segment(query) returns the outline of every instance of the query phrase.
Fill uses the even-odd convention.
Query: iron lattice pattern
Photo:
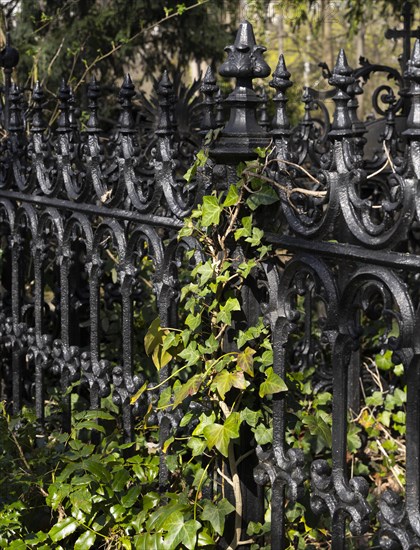
[[[16,414],[24,404],[34,404],[41,434],[47,430],[53,413],[47,401],[54,391],[60,402],[63,429],[68,430],[71,422],[71,385],[84,396],[87,408],[97,409],[109,394],[120,408],[122,429],[128,442],[133,436],[134,418],[147,410],[146,396],[133,407],[129,401],[146,379],[138,360],[139,333],[133,318],[149,299],[148,290],[151,286],[162,327],[176,327],[182,253],[199,246],[192,238],[177,240],[182,221],[206,194],[235,180],[235,165],[255,157],[255,147],[267,147],[269,154],[263,174],[273,185],[280,206],[260,220],[267,242],[288,253],[289,259],[271,258],[265,267],[266,304],[259,304],[251,292],[243,297],[243,308],[263,314],[271,329],[275,373],[286,379],[287,373],[313,368],[312,392],[328,389],[332,394],[332,440],[330,457],[312,460],[301,450],[287,444],[288,395],[273,400],[273,446],[265,449],[250,443],[258,464],[253,471],[256,484],[271,486],[272,530],[270,538],[272,549],[285,548],[285,508],[293,501],[310,498],[313,512],[331,517],[330,541],[334,549],[346,547],[346,529],[359,540],[385,548],[413,548],[420,544],[420,456],[418,278],[420,263],[418,236],[420,157],[420,41],[416,42],[410,59],[406,56],[403,74],[391,67],[380,67],[364,62],[353,72],[342,50],[332,71],[324,69],[332,91],[324,94],[304,89],[304,118],[292,128],[286,110],[286,93],[292,83],[282,55],[271,79],[274,118],[268,115],[267,95],[254,92],[252,79],[267,77],[270,72],[248,22],[242,23],[219,74],[238,79],[232,93],[224,100],[210,68],[203,79],[201,111],[193,109],[182,133],[176,115],[179,102],[166,72],[158,84],[156,102],[138,101],[130,76],[126,76],[119,93],[119,120],[114,130],[104,135],[100,123],[100,87],[93,78],[87,89],[88,117],[82,126],[71,90],[64,81],[59,91],[56,121],[51,125],[52,107],[46,103],[42,87],[37,84],[29,96],[9,81],[16,56],[9,45],[3,57],[6,84],[3,99],[3,133],[0,145],[0,209],[2,234],[2,308],[0,322],[2,393]],[[403,364],[407,395],[405,407],[406,496],[389,489],[379,494],[377,514],[369,498],[369,476],[350,476],[347,435],[349,411],[359,419],[364,406],[359,381],[366,378],[362,345],[375,340],[375,329],[380,337],[375,349],[392,351],[394,363]],[[360,122],[356,111],[362,82],[380,70],[393,80],[374,94],[373,105],[382,117],[379,125]],[[210,145],[210,158],[189,184],[182,178],[207,133],[220,128],[217,139]],[[180,419],[170,413],[159,415],[162,443],[176,429]],[[260,492],[249,490],[246,521],[260,519],[252,516]],[[104,322],[114,312],[117,319],[114,340]],[[331,97],[335,108],[331,119],[323,100]],[[161,484],[166,484],[168,474],[162,457]],[[162,382],[169,374],[169,365],[159,373]],[[398,101],[392,87],[402,92]]]

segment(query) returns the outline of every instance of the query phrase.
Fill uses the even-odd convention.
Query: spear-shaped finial
[[[70,104],[71,92],[66,80],[63,78],[58,92],[59,106],[60,114],[57,123],[57,132],[68,132],[72,129],[70,127],[69,112]]]
[[[217,128],[217,124],[215,118],[214,111],[215,99],[215,95],[219,89],[216,83],[216,79],[210,65],[206,71],[201,87],[201,91],[204,95],[203,108],[203,113],[201,123],[201,131],[204,135],[210,130]]]
[[[279,58],[277,66],[273,74],[273,78],[268,85],[276,90],[276,94],[273,100],[276,104],[276,112],[272,122],[272,127],[273,129],[271,133],[276,136],[279,135],[284,135],[290,133],[290,123],[287,116],[286,107],[287,100],[286,93],[287,89],[293,85],[290,79],[291,74],[287,69],[283,54],[281,54]]]
[[[348,64],[346,55],[344,49],[340,49],[335,66],[329,79],[331,85],[336,87],[337,91],[333,98],[336,105],[334,115],[334,119],[332,125],[332,129],[329,134],[332,137],[337,137],[347,135],[353,130],[348,107],[348,102],[350,98],[347,92],[349,86],[354,83],[353,71]]]
[[[90,114],[87,124],[87,129],[89,133],[99,133],[100,131],[99,124],[97,116],[98,103],[98,99],[100,95],[100,87],[97,82],[95,77],[93,75],[88,86],[87,94],[88,100],[88,106]]]
[[[159,119],[156,133],[161,136],[170,135],[173,133],[172,112],[174,101],[173,86],[169,78],[167,70],[165,69],[157,88],[157,92],[159,100]]]
[[[45,96],[39,79],[35,84],[32,94],[32,115],[31,132],[41,132],[46,129],[46,125],[45,121],[43,117],[43,112],[44,102]]]
[[[217,161],[236,164],[238,161],[256,158],[255,148],[267,146],[269,140],[265,130],[256,121],[256,109],[260,103],[260,99],[253,89],[252,80],[257,77],[264,78],[270,74],[270,69],[263,57],[264,47],[256,44],[255,38],[252,26],[248,21],[243,21],[238,30],[234,44],[228,46],[224,49],[228,54],[228,58],[220,68],[219,73],[223,76],[236,78],[236,86],[225,102],[226,106],[230,108],[230,116],[229,121],[221,133],[219,138],[210,150],[210,155]]]
[[[133,83],[131,79],[130,74],[127,73],[124,78],[119,94],[119,101],[121,105],[122,110],[120,115],[119,122],[120,132],[125,133],[132,133],[134,130],[134,122],[132,112],[132,99],[136,94]]]

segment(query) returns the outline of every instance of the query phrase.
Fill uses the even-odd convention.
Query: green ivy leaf
[[[95,542],[96,538],[96,533],[95,533],[91,531],[86,531],[77,539],[74,546],[74,550],[88,550],[92,547]]]
[[[205,528],[199,532],[197,542],[197,546],[200,547],[210,546],[214,547],[215,543],[212,537]]]
[[[241,419],[246,422],[249,426],[254,427],[255,427],[258,421],[261,417],[262,415],[261,411],[254,411],[250,409],[246,407],[240,411]]]
[[[211,449],[215,446],[223,456],[228,457],[228,449],[230,441],[239,437],[239,429],[241,421],[240,414],[236,412],[230,414],[223,425],[216,423],[209,425],[204,428],[203,433],[207,441],[208,448]]]
[[[174,442],[175,438],[172,434],[163,444],[162,449],[162,451],[165,455],[167,451],[171,444]]]
[[[273,428],[266,427],[266,426],[262,424],[258,424],[258,425],[254,431],[255,439],[258,445],[263,445],[271,443],[272,443],[273,439]]]
[[[174,390],[174,394],[173,409],[174,409],[180,404],[189,396],[195,395],[198,391],[204,379],[203,375],[197,374],[190,378],[187,382],[179,386]]]
[[[302,420],[302,421],[308,428],[311,434],[312,435],[316,436],[320,439],[320,443],[327,448],[331,448],[332,442],[331,426],[327,423],[328,415],[322,415],[323,411],[319,410],[316,415],[305,415]]]
[[[194,230],[194,227],[191,221],[192,220],[186,220],[186,221],[183,227],[179,230],[178,234],[178,238],[179,240],[184,237],[188,237],[192,235]]]
[[[227,195],[223,203],[224,208],[225,207],[232,206],[237,204],[239,199],[239,193],[238,189],[236,185],[232,184],[229,188],[228,194]]]
[[[245,331],[239,331],[239,335],[237,339],[237,346],[240,348],[250,341],[255,339],[260,336],[264,329],[264,326],[260,319],[259,325],[255,326],[251,326]]]
[[[161,550],[166,549],[161,533],[142,533],[134,537],[134,541],[136,550]]]
[[[205,440],[197,437],[190,437],[188,440],[187,445],[192,451],[192,455],[195,456],[201,456],[205,450],[207,446],[207,444]]]
[[[190,313],[185,320],[185,324],[193,331],[197,330],[201,323],[201,314],[197,314],[195,315]]]
[[[257,263],[255,259],[250,259],[238,265],[237,270],[240,275],[245,279],[246,279],[254,267],[256,267]]]
[[[389,370],[393,367],[392,356],[392,352],[391,350],[387,350],[384,354],[377,354],[375,357],[375,361],[376,365],[380,370],[384,370],[385,371]]]
[[[249,208],[254,211],[261,205],[269,205],[279,201],[279,196],[273,188],[268,185],[263,185],[260,190],[254,193],[249,196],[246,202]]]
[[[266,379],[262,384],[261,382],[259,393],[260,397],[263,397],[267,395],[282,392],[287,391],[287,386],[283,380],[274,372],[272,367],[270,367],[265,371]]]
[[[152,354],[152,360],[157,370],[159,371],[167,365],[172,360],[173,356],[169,351],[165,351],[162,346],[158,345],[160,346],[155,347],[155,348]]]
[[[205,342],[205,346],[200,345],[199,344],[198,349],[202,355],[206,354],[210,355],[214,353],[219,349],[219,345],[220,345],[214,334],[211,334],[209,337]]]
[[[347,435],[347,439],[348,451],[353,454],[356,450],[360,448],[362,443],[360,438],[358,434],[360,433],[360,428],[357,424],[353,423],[350,423],[349,426]]]
[[[213,277],[214,273],[213,265],[211,260],[207,260],[206,262],[200,264],[193,270],[192,275],[194,276],[198,274],[200,275],[200,280],[199,282],[200,286],[204,286],[207,282],[207,281]]]
[[[225,520],[226,516],[235,510],[235,508],[227,499],[223,498],[221,501],[215,504],[208,502],[204,505],[202,514],[201,515],[202,520],[205,520],[210,522],[214,530],[220,535],[222,535],[224,531]]]
[[[248,217],[243,217],[241,220],[242,226],[235,231],[234,236],[235,240],[237,240],[242,237],[247,237],[251,235],[252,231],[252,216],[246,216]]]
[[[220,307],[220,310],[216,317],[216,321],[229,325],[231,324],[231,315],[232,311],[240,311],[241,307],[237,298],[229,298],[224,305]]]
[[[199,418],[199,423],[196,427],[192,433],[193,436],[202,435],[206,427],[213,424],[215,421],[215,414],[216,413],[212,412],[211,413],[208,417],[206,414],[202,413]]]
[[[256,227],[253,227],[252,230],[251,236],[247,237],[245,240],[253,246],[258,247],[256,246],[260,245],[262,239],[264,235],[264,231]]]
[[[193,164],[187,171],[183,176],[185,180],[189,183],[195,175],[196,173],[198,168],[204,166],[206,163],[208,157],[207,156],[203,150],[201,150],[196,154],[196,159]],[[178,10],[179,10],[180,6],[184,6],[184,10],[186,8],[183,4],[178,6]]]
[[[391,426],[390,425],[391,419],[391,412],[387,410],[383,410],[377,417],[378,421],[385,425],[387,427]]]
[[[67,537],[74,532],[75,532],[78,527],[78,523],[75,519],[71,517],[67,517],[52,527],[49,532],[49,536],[53,542],[57,542],[62,540]]]
[[[130,404],[135,404],[144,392],[146,391],[147,387],[147,380],[139,389],[130,399]]]
[[[163,525],[163,529],[167,530],[168,534],[164,537],[165,549],[170,550],[176,550],[182,543],[188,550],[192,550],[196,547],[197,535],[197,531],[201,528],[201,524],[195,520],[189,520],[185,522],[183,514],[180,512],[175,512],[167,519]]]
[[[239,353],[237,359],[237,364],[239,368],[248,374],[252,377],[254,376],[253,359],[253,355],[257,352],[253,349],[248,346],[244,351]]]
[[[186,348],[179,353],[179,357],[186,360],[186,362],[185,366],[190,366],[195,365],[200,362],[201,356],[199,352],[196,348],[197,345],[195,341],[191,341]]]
[[[145,351],[148,356],[150,356],[158,345],[162,345],[162,332],[160,324],[160,319],[156,318],[151,324],[148,331],[145,336],[144,341],[145,347]]]
[[[226,370],[223,370],[217,374],[213,380],[212,385],[212,391],[217,390],[222,400],[224,400],[226,392],[227,394],[233,386],[241,390],[246,388],[250,384],[246,381],[242,372],[230,372]]]
[[[371,396],[367,396],[365,401],[367,406],[372,407],[380,406],[383,404],[384,400],[383,393],[379,391],[374,391]]]
[[[211,196],[203,196],[202,218],[202,222],[203,226],[208,227],[213,224],[218,224],[220,219],[220,215],[222,211],[222,207],[220,206],[217,197],[211,195]]]

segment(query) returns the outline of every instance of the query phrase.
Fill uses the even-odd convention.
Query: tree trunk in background
[[[284,51],[284,26],[283,13],[280,13],[278,17],[278,23],[277,27],[278,37],[278,49],[279,57]]]
[[[323,54],[324,60],[328,65],[331,71],[334,65],[334,50],[332,42],[331,29],[331,16],[329,4],[329,0],[321,0],[320,7],[320,15],[322,28],[323,48]]]
[[[356,42],[356,66],[358,66],[360,57],[365,57],[365,27],[362,23],[359,30],[355,38]],[[359,109],[359,118],[364,121],[365,115],[364,94],[358,95]]]

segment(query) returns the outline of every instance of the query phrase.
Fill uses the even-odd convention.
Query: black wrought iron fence
[[[3,130],[0,146],[0,203],[2,238],[2,307],[0,321],[2,396],[17,414],[24,404],[34,404],[41,435],[48,429],[47,399],[54,385],[61,397],[62,429],[70,429],[72,406],[70,386],[84,395],[87,408],[97,409],[109,394],[120,408],[122,427],[127,442],[132,438],[135,417],[145,413],[146,393],[132,405],[131,400],[146,380],[139,359],[142,347],[134,313],[140,309],[151,286],[162,327],[176,327],[183,252],[198,245],[190,238],[176,238],[185,218],[204,196],[235,181],[237,163],[257,158],[256,148],[265,148],[268,154],[260,176],[270,183],[278,201],[256,218],[277,253],[264,264],[242,305],[264,316],[272,334],[274,372],[286,380],[288,373],[311,369],[312,394],[327,389],[333,395],[329,416],[332,430],[330,458],[312,458],[289,444],[287,416],[294,407],[286,392],[276,395],[272,400],[273,444],[264,448],[251,441],[251,450],[258,463],[252,472],[257,484],[270,486],[271,535],[267,538],[273,549],[286,548],[285,510],[289,502],[309,499],[314,513],[332,518],[329,536],[332,549],[346,548],[347,528],[359,545],[409,549],[420,547],[420,349],[418,320],[420,129],[420,40],[408,54],[409,40],[406,36],[401,70],[369,64],[365,59],[357,70],[350,69],[344,51],[340,51],[334,69],[324,68],[332,91],[322,95],[311,89],[303,90],[304,118],[292,129],[286,112],[287,92],[292,83],[282,55],[268,85],[274,90],[274,118],[269,122],[265,96],[256,95],[251,81],[271,74],[249,23],[243,22],[220,70],[221,76],[237,78],[235,89],[223,100],[210,68],[202,81],[201,117],[189,120],[188,132],[178,132],[172,83],[165,72],[157,87],[157,102],[136,103],[136,92],[128,74],[119,90],[120,116],[114,132],[104,137],[99,122],[100,86],[93,78],[88,87],[88,118],[84,127],[77,118],[73,93],[64,81],[58,93],[58,118],[52,127],[46,123],[44,92],[38,83],[28,98],[9,78],[18,56],[9,44],[1,57],[5,73],[3,104]],[[401,398],[405,439],[405,490],[372,491],[372,472],[351,476],[352,451],[348,449],[349,418],[369,422],[363,413],[371,397],[364,382],[375,368],[368,356],[392,356],[392,365],[402,365],[401,375],[386,383],[407,388],[406,402]],[[393,80],[380,87],[371,98],[380,119],[371,124],[359,120],[357,96],[363,92],[362,85],[373,72],[382,72]],[[209,131],[217,136],[210,145],[208,161],[187,184],[183,176]],[[243,522],[261,519],[260,495],[248,475],[248,512]],[[164,411],[159,416],[161,444],[176,430],[180,418]],[[169,474],[162,458],[160,484],[165,487]],[[329,97],[335,103],[332,121],[323,101]],[[169,364],[159,371],[160,383],[169,377]],[[137,116],[146,103],[147,115]]]

